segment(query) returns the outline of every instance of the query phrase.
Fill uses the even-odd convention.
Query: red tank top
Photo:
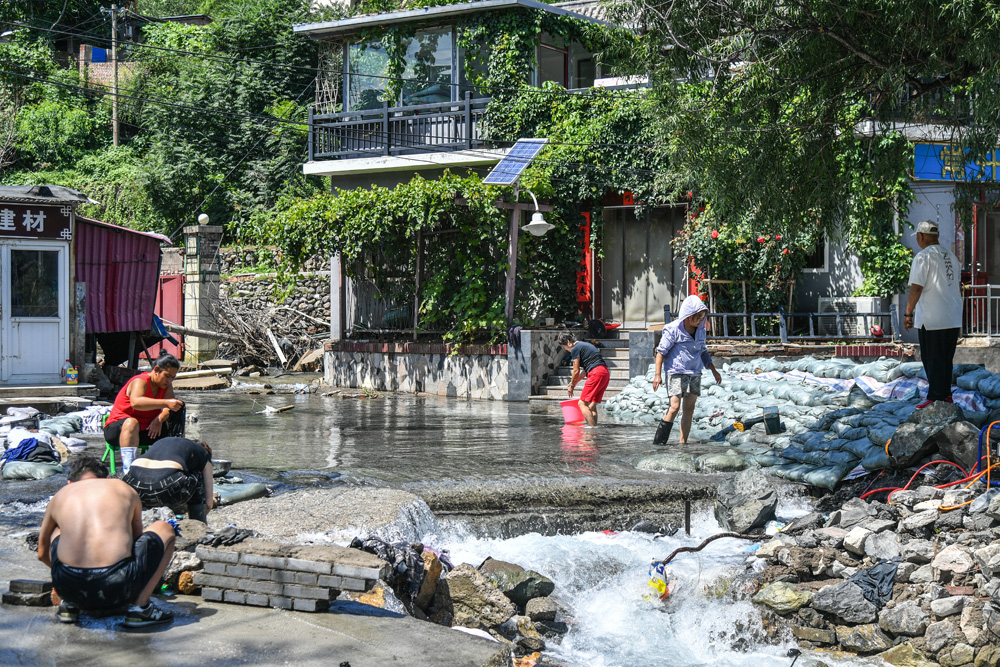
[[[149,372],[144,372],[130,379],[117,395],[107,421],[108,424],[131,417],[137,419],[141,430],[146,430],[152,422],[160,413],[162,409],[144,410],[137,410],[132,407],[128,394],[128,389],[132,382],[141,379],[146,381],[146,396],[155,399],[163,399],[167,388],[161,389],[154,394],[151,393],[152,386],[149,380]]]

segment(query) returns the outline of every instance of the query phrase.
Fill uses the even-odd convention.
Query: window
[[[383,46],[377,41],[350,45],[347,61],[348,73],[347,108],[352,111],[378,108],[383,104],[388,72],[388,56]]]
[[[597,76],[597,70],[595,62],[592,58],[589,58],[576,61],[576,75],[573,84],[573,88],[589,88],[593,86]]]
[[[474,85],[476,81],[481,79],[485,80],[488,76],[490,51],[486,45],[475,51],[463,51],[459,61],[459,80],[458,99],[464,98],[466,91],[471,91],[473,97],[484,97],[490,94],[488,87],[481,88]]]
[[[829,269],[829,245],[825,236],[816,242],[817,243],[813,253],[805,258],[805,262],[803,271],[814,273],[826,273]]]
[[[403,106],[452,102],[453,64],[453,44],[451,28],[418,31],[408,45],[405,58],[406,68],[403,73],[402,102]]]
[[[59,251],[11,250],[11,316],[20,317],[59,318]]]
[[[565,87],[567,86],[568,55],[567,51],[553,46],[542,44],[539,48],[538,66],[539,68],[539,85],[549,81],[553,81]]]

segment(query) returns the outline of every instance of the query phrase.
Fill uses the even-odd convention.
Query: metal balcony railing
[[[397,107],[390,107],[388,102],[376,109],[328,114],[317,114],[311,108],[309,119],[309,161],[370,156],[384,156],[473,149],[483,146],[482,122],[490,98],[473,99],[468,91],[462,101]]]
[[[984,336],[992,338],[1000,335],[1000,285],[963,285],[963,336]]]
[[[710,331],[707,337],[711,339],[777,341],[781,342],[818,340],[866,340],[883,338],[894,341],[900,340],[900,329],[896,305],[890,305],[889,311],[864,313],[816,312],[787,313],[781,308],[776,312],[746,313],[709,313]],[[664,306],[665,322],[671,322],[673,315],[668,306]],[[882,329],[882,336],[875,336],[870,332],[877,323]]]

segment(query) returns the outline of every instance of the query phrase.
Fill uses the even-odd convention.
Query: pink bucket
[[[579,408],[578,399],[572,399],[560,402],[565,422],[568,424],[581,424],[585,422],[583,414]]]

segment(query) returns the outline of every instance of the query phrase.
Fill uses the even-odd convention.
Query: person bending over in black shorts
[[[150,598],[173,555],[175,536],[173,526],[163,521],[154,522],[144,533],[141,514],[142,507],[137,493],[121,480],[107,478],[107,469],[97,458],[87,456],[73,458],[69,466],[67,485],[53,496],[46,509],[39,535],[37,558],[51,568],[53,586],[62,600],[57,612],[58,621],[65,623],[77,622],[80,610],[111,611],[130,604],[123,624],[128,627],[140,627],[169,622],[173,615],[151,603]]]
[[[211,462],[211,450],[206,443],[178,437],[167,437],[156,441],[143,456],[135,460],[122,480],[137,492],[144,508],[168,507],[178,514],[187,514],[188,518],[206,522],[207,516],[213,505],[213,470]]]

